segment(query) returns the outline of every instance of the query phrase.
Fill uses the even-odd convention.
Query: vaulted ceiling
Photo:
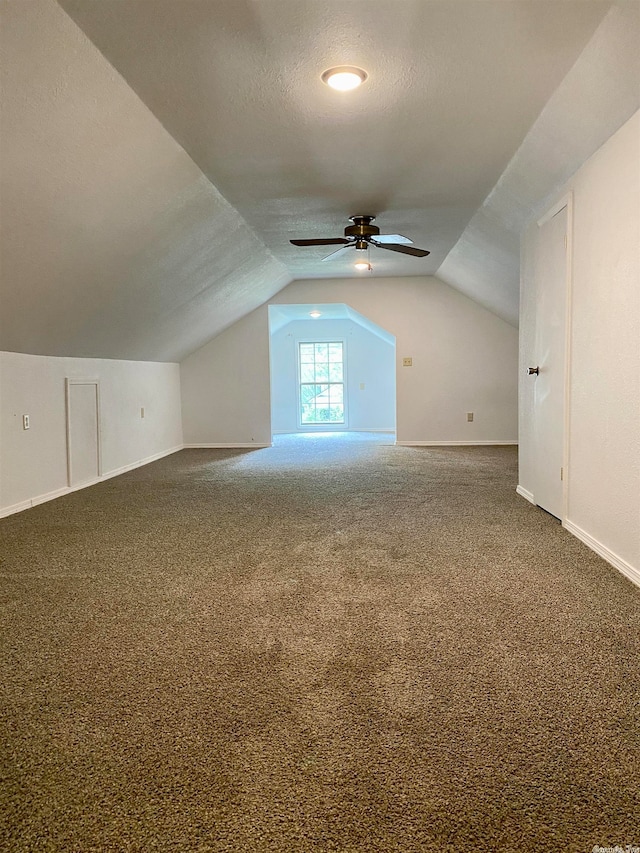
[[[373,249],[374,276],[436,275],[512,323],[518,322],[518,233],[528,217],[639,105],[640,2],[589,0],[349,0],[4,0],[3,23],[0,349],[45,354],[178,361],[294,279],[358,275],[349,254],[324,262],[330,249],[292,247],[291,237],[341,236],[350,214],[375,214],[382,232],[403,234],[432,253],[424,260]],[[362,88],[345,94],[332,91],[319,78],[327,67],[345,64],[361,66],[370,75]]]

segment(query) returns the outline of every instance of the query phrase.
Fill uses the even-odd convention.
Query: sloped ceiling
[[[533,215],[542,213],[553,201],[553,197],[585,160],[589,157],[640,107],[640,2],[621,2],[613,6],[575,64],[550,99],[488,197],[471,219],[461,237],[438,270],[438,277],[515,325],[518,317],[519,301],[519,235]]]
[[[374,276],[438,275],[510,322],[517,322],[517,233],[506,196],[516,191],[515,207],[529,211],[565,173],[581,149],[558,154],[557,121],[563,120],[562,146],[583,133],[585,113],[591,120],[588,146],[603,141],[632,113],[634,60],[629,48],[638,33],[637,4],[574,0],[402,0],[99,0],[9,0],[3,4],[3,89],[1,218],[2,258],[0,349],[47,354],[178,361],[294,279],[356,275],[348,257],[323,263],[324,250],[295,248],[287,242],[294,236],[340,236],[351,213],[375,213],[382,231],[405,234],[432,253],[424,261],[375,249]],[[342,95],[329,90],[318,77],[329,66],[347,63],[365,67],[370,77],[360,90]],[[597,87],[606,115],[564,104],[584,79]],[[603,55],[614,52],[620,74],[602,70]],[[591,48],[606,28],[606,48]]]
[[[317,322],[309,317],[311,311],[318,312],[322,320],[350,320],[389,344],[395,344],[395,336],[349,306],[343,303],[313,303],[309,304],[275,304],[269,306],[269,324],[271,333],[279,331],[286,326],[296,321]]]
[[[55,3],[35,1],[5,4],[2,29],[3,77],[1,224],[2,254],[1,349],[47,355],[178,361],[290,282],[291,275],[262,242],[79,29]]]

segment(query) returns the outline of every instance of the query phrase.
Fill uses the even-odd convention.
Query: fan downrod
[[[343,229],[346,238],[352,237],[358,239],[367,241],[372,237],[380,235],[380,228],[371,224],[375,219],[375,216],[367,215],[355,215],[350,217],[350,221],[354,224]]]

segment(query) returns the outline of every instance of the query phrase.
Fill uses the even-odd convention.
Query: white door
[[[567,230],[568,212],[566,204],[560,210],[545,217],[539,223],[534,257],[535,271],[536,319],[532,369],[539,372],[530,372],[525,380],[530,383],[533,402],[531,409],[533,414],[532,435],[535,463],[533,491],[536,504],[558,518],[563,517],[563,473],[565,406],[565,363],[567,280]]]
[[[67,439],[68,461],[68,480],[71,487],[95,480],[100,474],[99,421],[98,381],[85,381],[67,379]]]

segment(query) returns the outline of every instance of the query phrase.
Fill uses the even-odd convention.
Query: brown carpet
[[[239,851],[289,853],[398,851],[586,853],[596,845],[640,844],[638,670],[640,591],[543,513],[517,496],[515,448],[404,448],[336,437],[280,439],[274,448],[252,452],[189,450],[0,522],[2,589],[2,822],[7,851]]]

